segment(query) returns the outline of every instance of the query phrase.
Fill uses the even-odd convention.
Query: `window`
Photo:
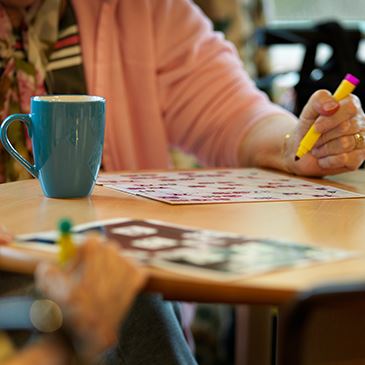
[[[343,21],[363,21],[365,18],[365,4],[364,0],[282,0],[266,0],[266,5],[267,15],[271,22],[316,21],[326,18],[335,19]]]
[[[291,29],[302,28],[310,28],[316,23],[325,21],[336,20],[340,22],[348,28],[360,29],[365,35],[365,0],[262,0],[264,5],[266,19],[270,28],[287,28]],[[305,50],[303,45],[297,44],[290,45],[278,45],[270,46],[268,51],[272,73],[287,73],[284,75],[275,79],[272,90],[272,96],[273,100],[285,106],[291,110],[294,104],[290,91],[294,85],[298,82],[299,77],[297,72],[301,66]],[[318,64],[322,63],[331,56],[331,48],[326,45],[322,45],[318,48],[317,57]],[[365,61],[365,37],[360,43],[358,51],[358,58]]]
[[[309,27],[316,22],[330,20],[337,20],[349,27],[358,28],[365,34],[365,0],[263,0],[264,4],[266,18],[269,26],[274,27]],[[301,64],[304,52],[303,46],[297,45],[279,45],[270,47],[269,53],[273,72],[281,72],[298,70]],[[325,59],[331,55],[328,47],[324,46],[319,49],[319,56],[320,60]],[[365,41],[361,41],[358,55],[361,60],[365,60]]]

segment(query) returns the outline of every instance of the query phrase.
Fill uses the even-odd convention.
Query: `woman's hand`
[[[0,226],[0,245],[5,244],[7,244],[13,241],[14,237],[13,234],[12,234],[7,230],[5,226],[1,225]]]
[[[337,103],[328,91],[320,90],[313,94],[304,108],[299,118],[299,122],[297,126],[286,141],[284,148],[283,156],[286,161],[287,168],[289,171],[299,175],[316,176],[322,176],[340,173],[357,169],[361,165],[365,158],[365,145],[364,141],[365,129],[365,116],[358,98],[353,94]],[[313,149],[302,157],[299,161],[295,161],[295,155],[300,142],[314,121],[315,130],[322,134]]]
[[[65,269],[55,265],[47,264],[41,264],[36,271],[36,284],[41,291],[60,306],[63,312],[65,324],[72,332],[84,356],[91,358],[99,354],[116,342],[118,330],[121,321],[126,314],[136,295],[145,283],[147,277],[145,271],[130,260],[121,256],[119,248],[114,243],[103,242],[97,237],[90,237],[80,248],[74,261]]]

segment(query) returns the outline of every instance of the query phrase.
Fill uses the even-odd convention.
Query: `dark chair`
[[[296,99],[294,113],[299,115],[309,98],[316,90],[323,89],[329,90],[333,92],[346,74],[350,73],[360,78],[363,74],[365,70],[365,65],[357,56],[360,42],[363,37],[363,33],[358,27],[354,28],[350,28],[336,21],[324,21],[326,22],[315,23],[310,26],[296,27],[292,28],[270,27],[257,29],[255,33],[255,39],[260,46],[267,47],[279,44],[302,44],[305,48],[305,53],[300,70],[298,70],[299,80],[295,87]],[[270,90],[274,79],[277,75],[270,75],[262,79],[257,80],[257,86],[265,91]],[[327,45],[331,49],[332,53],[328,59],[318,63],[318,47],[323,44]],[[365,85],[361,83],[353,93],[357,95],[365,105]]]
[[[365,283],[355,283],[353,284],[322,287],[302,294],[291,304],[280,308],[279,317],[277,365],[355,365],[365,364]]]

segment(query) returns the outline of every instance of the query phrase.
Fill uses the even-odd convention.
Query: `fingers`
[[[359,132],[357,133],[343,136],[329,141],[319,147],[313,149],[311,153],[317,160],[319,167],[326,169],[344,169],[344,171],[355,170],[361,165],[365,158],[365,145],[363,132]]]
[[[321,168],[326,169],[340,169],[346,171],[350,171],[358,169],[361,165],[365,158],[365,149],[356,149],[348,153],[344,153],[336,155],[332,155],[322,158],[318,159],[318,164]]]
[[[344,99],[340,103],[340,107],[335,113],[330,116],[324,116],[322,115],[316,119],[315,123],[314,123],[316,131],[323,134],[332,130],[338,127],[343,123],[362,116],[363,114],[361,107],[356,96],[352,95]]]
[[[61,268],[56,265],[44,262],[39,264],[36,269],[35,274],[35,279],[36,287],[43,293],[48,297],[56,302],[61,306],[66,303],[69,299],[70,291],[71,286],[67,274],[61,270]]]
[[[35,273],[37,287],[46,295],[51,299],[55,300],[59,305],[78,304],[73,302],[80,300],[79,296],[83,293],[86,293],[88,297],[83,298],[84,302],[88,302],[90,306],[100,303],[104,306],[105,302],[109,302],[115,296],[113,302],[117,305],[128,297],[127,293],[130,293],[132,297],[139,291],[146,281],[147,275],[145,271],[133,261],[121,256],[119,247],[111,241],[103,242],[101,238],[88,237],[85,242],[80,248],[74,262],[68,268],[60,268],[59,266],[47,263],[43,263],[38,266]],[[124,295],[120,296],[122,290]]]
[[[103,241],[100,237],[88,236],[84,243],[78,250],[78,254],[74,261],[66,268],[46,263],[39,265],[35,273],[37,286],[45,295],[59,304],[63,312],[65,321],[73,330],[75,338],[79,339],[81,346],[98,353],[116,342],[118,327],[138,292],[146,282],[147,273],[131,260],[121,256],[120,247],[111,241]]]
[[[74,276],[75,281],[77,277],[79,282],[86,278],[90,277],[90,272],[97,270],[95,267],[95,261],[100,261],[100,255],[102,254],[103,250],[104,243],[102,238],[99,234],[89,233],[83,243],[78,247],[77,254],[68,264],[65,268],[65,272],[69,273],[69,274]]]
[[[300,115],[301,120],[309,121],[313,122],[319,115],[330,116],[339,109],[339,104],[332,96],[329,91],[325,90],[317,90],[311,97],[303,109]]]
[[[324,164],[328,165],[332,161],[334,167],[339,165],[351,167],[361,164],[357,160],[357,156],[362,155],[361,152],[352,153],[353,151],[365,148],[363,135],[365,132],[365,116],[362,110],[358,98],[354,96],[350,96],[344,100],[340,108],[331,118],[325,117],[319,117],[316,121],[316,129],[324,128],[325,131],[317,142],[315,147],[312,151],[312,155],[318,159],[333,156]],[[353,118],[345,118],[354,114]],[[331,129],[331,123],[335,126]],[[318,128],[317,125],[322,125]]]
[[[357,148],[357,142],[353,134],[337,138],[326,143],[319,147],[312,150],[312,155],[317,158],[322,158],[331,155],[336,155],[345,153],[353,151]]]
[[[333,140],[342,136],[349,136],[361,131],[361,125],[360,120],[357,119],[359,118],[352,118],[354,119],[344,121],[341,124],[327,132],[321,135],[321,136],[317,142],[316,145],[318,147],[328,142],[329,141]]]
[[[337,103],[329,93],[321,89],[312,96],[303,110],[300,118],[301,122],[298,129],[298,135],[305,134],[310,126],[314,123],[315,130],[320,133],[320,137],[313,148],[305,161],[301,161],[302,164],[301,169],[315,171],[323,175],[354,170],[358,168],[364,160],[365,156],[365,145],[364,141],[365,131],[365,116],[358,97],[350,95]],[[331,100],[336,103],[331,105]],[[308,120],[313,117],[312,121]]]

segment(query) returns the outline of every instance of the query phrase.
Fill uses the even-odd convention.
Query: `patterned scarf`
[[[4,7],[0,4],[0,119],[2,120],[11,113],[29,113],[29,101],[31,96],[46,94],[45,83],[46,67],[49,53],[57,39],[60,0],[47,0],[42,3],[38,2],[30,9],[24,17],[24,22],[19,30],[14,30]],[[26,170],[21,166],[0,146],[0,183],[28,178],[30,177]],[[31,146],[23,124],[18,122],[12,124],[8,131],[9,138],[15,149],[27,160],[31,161],[30,152]]]

